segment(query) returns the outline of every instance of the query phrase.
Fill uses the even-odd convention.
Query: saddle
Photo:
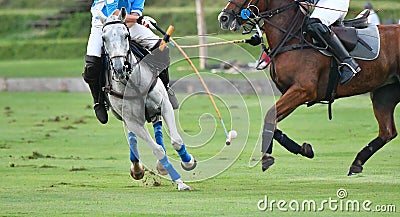
[[[370,9],[366,9],[353,19],[335,22],[331,27],[331,30],[336,34],[350,54],[352,56],[356,59],[367,60],[372,60],[376,59],[379,55],[380,45],[380,40],[379,31],[376,25],[372,25],[368,23],[368,17],[370,13]],[[327,56],[333,56],[327,51],[321,50],[320,52]]]
[[[340,21],[341,20],[336,21],[332,26],[337,26],[350,27],[359,28],[357,29],[367,28],[368,26],[368,17],[370,14],[370,10],[368,9],[366,9],[363,11],[353,19],[344,20]]]
[[[336,22],[331,26],[331,30],[336,34],[352,57],[363,60],[374,60],[379,56],[380,46],[380,38],[379,31],[376,25],[372,25],[368,23],[368,17],[370,13],[370,10],[366,9],[353,19]],[[330,68],[328,86],[326,91],[325,100],[328,105],[328,112],[329,120],[332,120],[332,104],[335,98],[339,78],[338,73],[338,63],[332,59]],[[332,54],[326,50],[318,50],[323,54],[332,58]],[[310,106],[320,102],[312,101],[314,102],[308,102],[307,105]]]

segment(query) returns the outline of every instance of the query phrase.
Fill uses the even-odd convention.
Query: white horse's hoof
[[[189,191],[191,190],[190,186],[186,185],[182,180],[179,179],[174,182],[178,185],[177,186],[179,191]]]
[[[157,166],[156,168],[159,174],[162,175],[167,175],[168,173],[168,172],[163,166],[160,161],[157,161]]]
[[[178,190],[181,191],[190,191],[191,190],[190,186],[189,186],[184,183],[180,184],[178,184]]]
[[[191,156],[191,160],[188,162],[181,162],[181,165],[184,170],[189,171],[193,170],[197,165],[197,162],[195,158],[191,155],[189,156]]]
[[[135,162],[131,164],[130,170],[130,174],[133,179],[137,180],[141,180],[143,177],[145,173],[145,172],[144,168],[140,162]]]

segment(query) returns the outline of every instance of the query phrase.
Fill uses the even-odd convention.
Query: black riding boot
[[[341,78],[340,83],[343,85],[349,82],[355,75],[357,73],[361,71],[361,69],[354,59],[350,55],[337,36],[327,26],[322,24],[318,19],[312,18],[308,21],[307,28],[307,32],[315,39],[325,45],[324,40],[329,47],[329,50],[340,63]]]
[[[106,109],[104,92],[101,90],[100,79],[100,75],[103,65],[100,57],[90,56],[86,56],[85,59],[86,64],[85,65],[85,70],[82,75],[86,83],[88,83],[90,90],[94,100],[94,108],[96,116],[100,123],[105,124],[108,122],[108,118],[107,109]]]
[[[169,77],[168,68],[165,68],[159,75],[159,77],[162,81],[166,89],[168,94],[169,100],[170,101],[173,108],[175,110],[179,108],[179,104],[178,100],[175,95],[174,91],[172,89],[169,85]]]

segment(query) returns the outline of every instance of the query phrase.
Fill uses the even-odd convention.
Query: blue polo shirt
[[[92,7],[93,8],[99,5],[99,4],[103,4],[104,5],[102,9],[101,10],[105,16],[110,16],[115,10],[120,9],[123,7],[127,8],[128,13],[136,13],[141,16],[143,11],[144,7],[145,0],[94,0]]]

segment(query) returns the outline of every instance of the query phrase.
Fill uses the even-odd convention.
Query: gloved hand
[[[261,39],[260,37],[257,33],[253,35],[252,34],[251,38],[246,40],[245,42],[248,43],[253,46],[257,46],[257,45],[261,44]]]
[[[155,30],[156,29],[152,23],[158,24],[157,23],[152,17],[148,16],[140,16],[137,21],[137,23],[138,23],[144,26],[153,30]]]

